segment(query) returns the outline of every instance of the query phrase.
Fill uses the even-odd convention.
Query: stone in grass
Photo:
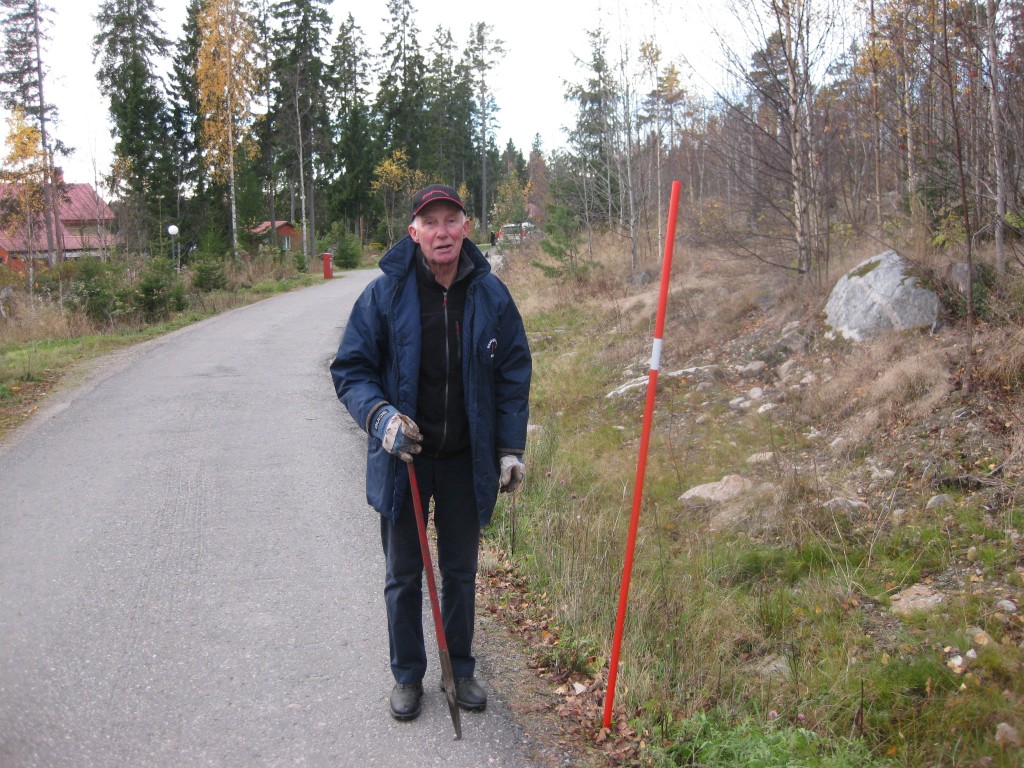
[[[825,308],[827,322],[836,333],[848,339],[859,341],[890,331],[935,327],[939,320],[940,302],[936,293],[922,286],[907,261],[894,251],[890,250],[864,261],[837,281]]]
[[[1010,748],[1017,749],[1022,746],[1022,740],[1017,730],[1012,726],[1006,722],[1002,722],[997,725],[995,737],[997,744],[1004,749]]]
[[[1012,600],[1006,599],[1002,599],[995,603],[995,608],[1001,612],[1009,614],[1016,614],[1018,610],[1018,606]]]
[[[954,505],[954,499],[948,494],[940,494],[930,498],[926,505],[926,509],[932,510],[945,508]]]
[[[768,366],[764,361],[757,360],[736,368],[737,372],[741,377],[748,378],[755,378],[764,374]]]
[[[944,596],[932,588],[922,584],[916,584],[892,596],[892,612],[897,615],[908,616],[914,613],[931,612],[944,602]]]
[[[753,483],[749,480],[738,475],[727,475],[717,482],[705,484],[691,488],[679,497],[680,502],[711,502],[720,503],[730,501],[752,489]]]
[[[859,500],[842,497],[835,497],[826,502],[822,505],[825,509],[831,512],[842,512],[847,514],[851,514],[858,511],[868,510],[869,506],[864,502]]]

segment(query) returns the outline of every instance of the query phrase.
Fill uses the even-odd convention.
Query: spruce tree
[[[471,188],[477,187],[478,171],[474,127],[476,110],[470,69],[463,60],[455,61],[455,44],[450,31],[440,26],[436,30],[430,49],[430,61],[425,78],[425,119],[423,168],[429,175],[455,187],[465,182]]]
[[[348,230],[357,234],[361,242],[365,242],[373,201],[370,189],[377,160],[377,152],[373,142],[368,96],[370,83],[370,58],[363,41],[362,32],[350,13],[341,24],[334,44],[327,78],[329,111],[333,116],[332,132],[334,137],[327,173],[329,180],[328,198],[331,211],[338,213],[345,222]]]
[[[418,40],[419,32],[414,19],[414,10],[409,0],[388,0],[389,17],[384,20],[389,31],[385,36],[379,61],[379,86],[375,106],[382,156],[387,156],[398,149],[404,151],[410,167],[419,169],[422,158],[425,128],[423,118],[425,103],[425,89],[424,84],[425,62]]]
[[[202,230],[205,218],[201,211],[207,207],[207,193],[210,185],[202,157],[201,139],[203,128],[203,115],[199,103],[199,86],[197,76],[198,59],[201,39],[198,19],[202,0],[190,0],[182,30],[182,36],[177,40],[172,63],[170,104],[171,134],[174,143],[173,160],[175,172],[176,200],[174,211],[183,241],[187,241],[195,233]]]
[[[329,122],[323,97],[326,65],[320,55],[330,36],[330,17],[325,0],[281,0],[272,6],[278,32],[274,37],[274,78],[277,88],[273,110],[278,146],[287,168],[290,182],[297,185],[300,201],[304,259],[309,259],[317,223],[314,203],[317,176],[323,164],[322,159],[329,149]]]
[[[167,55],[170,44],[159,29],[154,0],[104,0],[95,18],[99,31],[93,41],[94,58],[99,62],[97,77],[101,92],[108,99],[114,142],[114,159],[109,186],[122,197],[121,231],[130,249],[147,250],[150,238],[162,230],[163,220],[172,213],[175,199],[172,144],[166,140],[170,132],[170,119],[157,70],[161,59]]]
[[[617,124],[615,117],[618,111],[620,94],[607,59],[608,36],[601,27],[587,32],[590,42],[589,75],[585,83],[569,85],[565,95],[566,101],[577,103],[577,122],[569,134],[569,154],[565,157],[572,177],[577,181],[577,188],[571,192],[567,188],[559,199],[570,206],[574,215],[589,227],[610,225],[617,217],[619,180],[616,173],[615,154]]]

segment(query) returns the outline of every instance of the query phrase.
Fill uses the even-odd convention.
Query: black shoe
[[[483,688],[471,677],[455,677],[456,701],[460,708],[470,711],[482,711],[486,708],[487,700],[487,695]],[[446,690],[443,679],[440,686],[442,691]]]
[[[389,702],[391,716],[397,720],[404,721],[415,719],[420,713],[423,688],[421,683],[409,684],[396,683],[391,693]]]

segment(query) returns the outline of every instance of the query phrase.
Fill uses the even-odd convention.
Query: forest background
[[[970,243],[985,232],[999,244],[997,263],[1006,261],[1001,242],[1015,218],[1015,147],[1019,146],[1019,13],[1012,2],[865,3],[852,10],[826,2],[764,3],[722,14],[718,78],[696,80],[690,61],[666,58],[656,26],[634,46],[611,36],[600,13],[578,58],[583,78],[565,85],[565,99],[575,110],[575,123],[566,126],[564,145],[545,155],[539,134],[530,148],[495,144],[498,106],[492,72],[505,51],[499,32],[483,22],[470,23],[467,40],[440,24],[429,39],[419,31],[411,2],[389,1],[384,45],[370,47],[351,14],[336,23],[323,0],[191,2],[180,35],[172,40],[160,27],[153,1],[109,0],[99,5],[94,51],[101,91],[108,102],[115,158],[103,177],[119,212],[118,233],[126,253],[164,253],[166,225],[176,223],[184,253],[208,255],[227,242],[235,259],[240,255],[239,235],[256,222],[288,218],[303,230],[303,260],[315,254],[316,238],[332,231],[387,246],[400,234],[407,192],[422,181],[444,181],[464,190],[482,234],[531,213],[542,226],[553,203],[586,231],[613,226],[628,238],[632,269],[654,248],[664,212],[666,180],[680,177],[695,233],[801,272],[826,264],[836,240],[867,228],[880,233],[906,213],[921,245],[958,239]],[[10,214],[51,229],[57,174],[65,144],[55,132],[57,106],[45,101],[47,6],[36,2],[5,0],[3,102],[11,116],[5,178],[39,186],[46,204],[28,203]]]
[[[593,328],[633,331],[650,320],[648,306],[621,312],[620,297],[640,291],[657,271],[671,179],[683,181],[678,235],[692,270],[722,273],[711,307],[685,291],[670,327],[690,321],[712,331],[685,341],[692,356],[720,354],[765,311],[767,289],[786,299],[821,347],[833,399],[803,400],[781,428],[741,422],[734,433],[703,434],[698,420],[686,425],[695,442],[678,465],[679,446],[663,446],[668,465],[651,491],[668,497],[681,485],[713,478],[710,446],[801,448],[801,418],[852,419],[850,405],[908,360],[918,361],[896,389],[905,400],[862,420],[860,440],[837,464],[864,467],[868,430],[912,422],[915,409],[954,397],[935,380],[957,383],[951,421],[1004,407],[1005,463],[987,445],[962,451],[936,476],[934,456],[907,463],[884,490],[914,512],[925,490],[953,488],[965,494],[956,513],[884,526],[796,516],[766,534],[693,549],[679,530],[651,530],[668,554],[646,564],[664,587],[644,600],[636,626],[651,633],[628,683],[623,712],[637,724],[620,739],[656,748],[663,764],[692,764],[701,739],[717,738],[715,712],[785,726],[784,755],[806,747],[840,765],[892,760],[905,765],[1020,765],[1021,622],[969,595],[947,625],[895,628],[884,609],[895,589],[962,565],[961,549],[990,569],[982,580],[1021,590],[1016,484],[975,476],[978,465],[999,473],[1021,459],[1012,394],[1024,379],[1020,337],[1024,7],[1020,0],[869,0],[848,8],[827,0],[766,0],[729,8],[717,33],[719,78],[698,80],[690,61],[664,53],[658,35],[624,46],[597,17],[579,57],[579,78],[563,91],[572,117],[559,147],[497,145],[493,70],[503,48],[500,32],[484,23],[422,35],[408,0],[390,0],[385,44],[369,46],[352,17],[333,20],[321,0],[192,0],[181,35],[167,38],[148,0],[100,2],[95,50],[114,139],[114,161],[102,172],[117,216],[118,246],[92,259],[64,259],[54,238],[27,274],[0,268],[0,404],[15,412],[56,377],[68,354],[53,339],[95,339],[224,307],[228,294],[307,279],[322,250],[342,266],[370,263],[404,232],[409,193],[430,180],[456,185],[469,205],[479,242],[504,222],[536,221],[542,238],[509,250],[507,280],[522,293],[538,362],[537,417],[547,430],[530,462],[551,468],[527,489],[523,508],[502,511],[504,542],[553,600],[567,635],[549,655],[565,674],[589,674],[584,690],[599,693],[605,646],[591,638],[613,610],[607,568],[584,583],[603,599],[582,603],[568,588],[609,557],[623,466],[600,478],[579,461],[632,446],[605,418],[597,392],[647,353],[632,342],[609,342]],[[909,257],[935,287],[944,286],[945,264],[967,264],[966,294],[947,292],[950,327],[967,338],[954,352],[927,355],[892,342],[874,362],[813,330],[820,295],[855,256],[892,247]],[[45,93],[47,6],[27,0],[3,0],[4,63],[0,93],[11,118],[1,172],[15,194],[5,205],[4,225],[52,232],[64,147]],[[288,218],[309,234],[297,255],[246,236],[253,222]],[[771,509],[806,510],[824,481],[817,464],[792,475]],[[972,681],[948,665],[948,648],[971,647],[978,628],[991,640]],[[783,681],[749,688],[751,659],[782,659]],[[983,368],[975,326],[1002,362]],[[179,227],[180,265],[168,259],[170,223]],[[529,294],[545,286],[555,295],[532,310]],[[545,552],[543,544],[568,540],[581,546]],[[698,390],[679,389],[676,414]],[[909,439],[933,434],[915,421]],[[996,318],[1002,335],[983,336]]]

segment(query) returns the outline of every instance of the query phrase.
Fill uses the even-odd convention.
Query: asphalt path
[[[0,444],[0,763],[4,768],[84,766],[350,766],[475,768],[532,766],[521,731],[495,691],[485,713],[462,713],[463,741],[455,741],[432,646],[422,716],[411,723],[396,723],[386,711],[390,688],[378,516],[364,503],[365,438],[335,397],[328,370],[353,300],[375,271],[353,273],[224,314],[106,358],[82,381],[58,394],[29,423]]]

